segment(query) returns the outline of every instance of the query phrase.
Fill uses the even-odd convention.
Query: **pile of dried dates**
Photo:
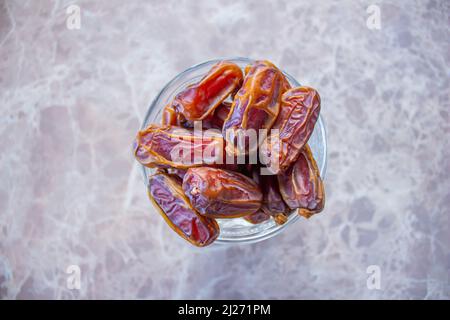
[[[134,145],[135,158],[144,166],[157,169],[148,182],[149,197],[170,227],[182,237],[194,245],[201,247],[211,244],[219,235],[220,230],[216,219],[230,219],[242,217],[250,223],[257,224],[272,218],[278,224],[284,224],[293,210],[298,209],[298,214],[308,218],[323,210],[325,198],[324,188],[316,162],[307,143],[312,133],[320,111],[320,98],[318,92],[312,88],[303,86],[292,88],[282,72],[269,61],[257,61],[247,66],[243,73],[239,66],[229,61],[221,61],[216,64],[201,80],[178,93],[162,111],[162,124],[152,124],[138,133]]]

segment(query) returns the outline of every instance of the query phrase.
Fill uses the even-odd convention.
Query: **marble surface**
[[[0,11],[0,298],[9,299],[231,298],[320,299],[346,298],[369,299],[450,299],[450,85],[449,81],[450,53],[450,1],[276,1],[167,1],[133,2],[111,1],[1,1]],[[140,174],[129,147],[150,102],[165,83],[187,67],[214,57],[241,56],[269,59],[307,85],[317,88],[322,95],[322,113],[328,128],[329,158],[326,180],[327,203],[324,212],[308,221],[300,221],[275,238],[256,244],[198,250],[186,244],[166,226],[147,200]],[[81,8],[81,29],[68,30],[66,8],[73,3]],[[367,28],[367,7],[373,3],[380,7],[380,30]],[[381,277],[381,289],[369,290],[367,267],[378,265]],[[81,273],[79,290],[67,287],[69,265],[79,265]]]

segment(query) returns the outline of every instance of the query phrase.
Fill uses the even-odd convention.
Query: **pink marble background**
[[[450,299],[450,84],[450,1],[377,1],[381,11],[381,30],[369,30],[366,25],[368,1],[181,1],[0,1],[0,298],[5,299],[231,298],[328,299],[334,298],[399,299]],[[326,182],[327,200],[325,212],[308,221],[303,220],[276,237],[257,244],[199,250],[187,245],[167,227],[148,202],[139,169],[130,152],[130,144],[151,100],[172,77],[193,64],[223,56],[241,56],[270,59],[301,82],[317,88],[322,96],[322,112],[328,128],[329,160]],[[72,31],[66,27],[66,7],[76,3],[81,9],[81,29]],[[368,265],[379,265],[381,272],[381,290],[369,290],[366,285]],[[81,271],[80,290],[67,288],[67,266],[78,265]]]

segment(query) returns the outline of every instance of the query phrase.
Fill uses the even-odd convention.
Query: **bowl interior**
[[[225,58],[208,61],[189,68],[172,79],[160,92],[150,106],[141,128],[147,127],[150,123],[161,123],[161,118],[162,110],[166,104],[172,100],[174,96],[189,85],[198,82],[210,69],[217,62],[223,60],[231,61],[237,64],[244,70],[245,66],[255,61],[247,58]],[[288,222],[281,226],[278,225],[271,219],[256,225],[250,223],[241,218],[229,219],[217,219],[220,226],[220,235],[214,244],[237,243],[250,243],[260,241],[276,235],[283,229],[291,225],[301,217],[294,213],[289,216]],[[322,179],[324,178],[326,167],[326,135],[325,128],[322,117],[320,115],[317,123],[308,143],[312,151],[318,165]],[[142,166],[143,175],[145,184],[147,184],[148,178],[153,171],[152,169]],[[300,83],[291,76],[284,72],[288,80],[293,87],[300,86]]]

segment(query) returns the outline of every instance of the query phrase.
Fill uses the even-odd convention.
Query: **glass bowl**
[[[225,60],[234,62],[244,70],[245,66],[253,62],[254,60],[247,58],[236,57],[238,58],[229,58],[217,59],[204,62],[191,67],[180,73],[167,84],[164,87],[156,97],[149,107],[141,128],[142,130],[152,123],[160,123],[162,111],[165,105],[178,93],[189,85],[198,82],[210,69],[218,61]],[[301,218],[298,214],[292,213],[285,224],[279,226],[271,219],[256,225],[252,224],[241,218],[227,219],[217,219],[220,227],[220,234],[214,244],[227,244],[252,243],[264,240],[273,237],[293,224]],[[314,130],[308,142],[318,165],[322,179],[324,179],[327,159],[327,153],[326,130],[322,117],[320,115]],[[147,184],[149,176],[155,170],[142,166],[142,171],[145,184]],[[293,87],[301,86],[299,82],[287,73],[283,71],[288,80]]]

